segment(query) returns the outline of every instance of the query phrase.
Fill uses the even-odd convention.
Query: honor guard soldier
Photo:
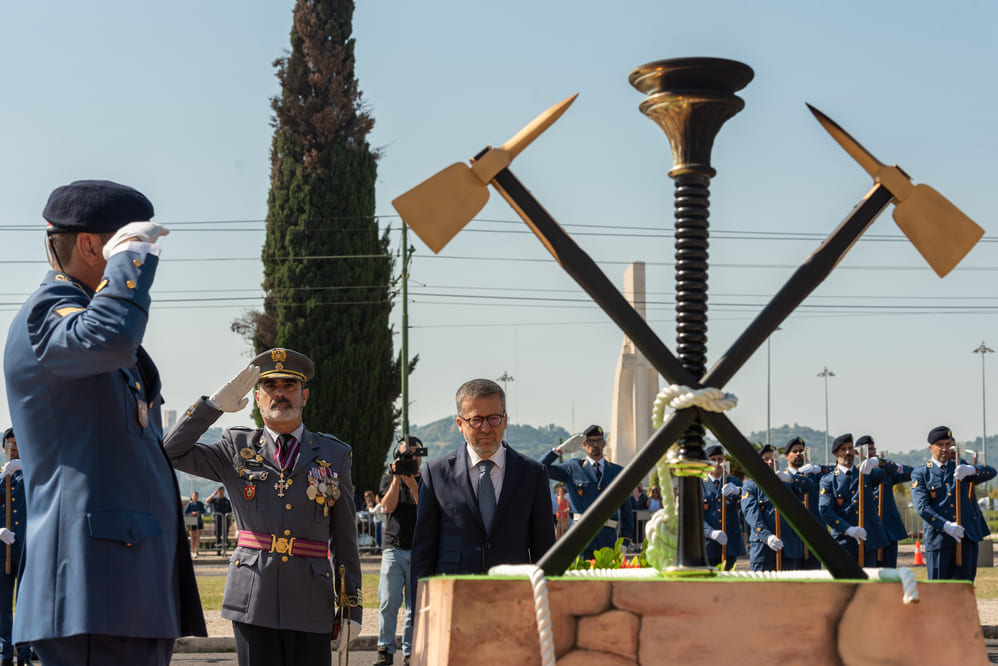
[[[932,458],[923,465],[916,467],[911,474],[913,504],[924,522],[924,545],[929,580],[954,579],[975,581],[978,542],[991,532],[975,508],[973,484],[986,482],[996,476],[995,468],[983,465],[971,465],[958,459],[952,432],[945,426],[938,426],[929,432],[927,437]],[[960,515],[957,514],[957,480],[960,487]]]
[[[362,617],[360,602],[361,575],[355,523],[354,488],[351,479],[351,447],[333,436],[311,432],[303,425],[302,414],[310,395],[306,383],[313,375],[313,363],[304,354],[276,347],[257,356],[252,363],[212,395],[192,405],[165,438],[165,449],[177,469],[222,483],[227,487],[239,532],[236,547],[230,558],[221,616],[232,621],[240,666],[330,665],[330,643],[337,625],[350,619],[343,631],[354,637],[359,633]],[[225,412],[239,412],[249,402],[245,395],[255,385],[254,397],[265,426],[259,429],[235,427],[224,430],[220,442],[200,444],[197,439]],[[341,635],[341,650],[348,644]]]
[[[910,482],[913,468],[907,465],[899,464],[878,456],[874,440],[868,434],[857,439],[857,447],[867,446],[868,457],[879,457],[881,469],[885,472],[885,480],[874,488],[873,498],[888,540],[888,545],[877,551],[877,566],[884,568],[897,568],[898,543],[909,536],[896,504],[893,490],[895,485]]]
[[[8,458],[0,471],[3,487],[0,491],[0,520],[3,525],[0,529],[0,621],[0,666],[13,666],[15,647],[12,641],[13,605],[18,568],[24,549],[25,513],[26,509],[22,466],[13,429],[9,427],[2,435],[3,448]],[[22,643],[16,646],[18,666],[29,666],[32,662],[30,645]]]
[[[30,642],[44,665],[111,663],[134,665],[169,663],[176,636],[206,634],[184,526],[175,474],[162,450],[161,396],[158,369],[141,345],[150,317],[151,291],[166,228],[149,221],[155,211],[147,198],[135,189],[108,181],[77,181],[52,191],[45,209],[50,271],[12,320],[4,353],[4,371],[11,416],[24,466],[25,499],[30,509],[24,541],[32,556],[25,558],[14,623],[14,643]]]
[[[832,452],[838,462],[835,469],[820,480],[819,507],[821,518],[831,531],[832,535],[852,557],[858,560],[860,542],[864,547],[864,557],[860,564],[866,567],[876,567],[876,551],[887,546],[887,536],[881,524],[873,497],[873,488],[884,481],[885,475],[877,458],[866,458],[855,468],[856,448],[851,434],[844,434],[834,440]],[[861,491],[863,499],[863,513],[859,512]]]
[[[785,557],[783,552],[786,545],[785,539],[791,540],[796,538],[788,523],[779,516],[780,536],[776,534],[778,511],[754,480],[749,479],[744,482],[741,498],[741,505],[749,535],[749,547],[750,569],[756,571],[790,570],[800,567],[800,554],[793,557]],[[760,454],[766,464],[776,471],[775,448],[767,444],[761,449]],[[792,488],[792,477],[786,472],[776,472],[778,477],[788,488]]]
[[[819,485],[821,477],[831,468],[826,469],[819,465],[807,462],[807,452],[806,443],[799,437],[795,437],[788,442],[782,450],[787,463],[787,472],[791,475],[793,491],[812,515],[820,522],[819,503]],[[799,543],[801,562],[800,569],[821,569],[821,563],[815,555],[795,533],[794,536]]]
[[[739,514],[739,500],[742,492],[741,481],[736,477],[726,475],[724,467],[725,461],[722,448],[718,445],[707,447],[706,456],[716,465],[703,480],[704,526],[705,546],[708,564],[717,567],[721,562],[724,554],[724,571],[733,570],[737,557],[746,555]],[[722,514],[724,518],[722,527]]]
[[[606,443],[603,429],[597,425],[591,425],[580,435],[575,435],[543,456],[540,461],[547,471],[549,478],[566,484],[573,524],[579,520],[584,512],[594,503],[601,492],[610,485],[623,468],[606,460],[603,454]],[[619,535],[630,536],[633,532],[633,513],[629,499],[625,499],[624,503],[606,522],[592,542],[587,546],[583,554],[584,559],[592,559],[594,551],[604,547],[613,548]],[[586,459],[573,458],[563,463],[554,462],[562,455],[573,453],[580,448],[586,452]]]

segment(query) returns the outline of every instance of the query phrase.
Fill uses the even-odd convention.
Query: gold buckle
[[[278,554],[293,556],[292,550],[295,539],[293,536],[290,540],[283,537],[277,539],[276,535],[272,535],[272,544],[270,549],[268,552],[272,553],[276,551]]]

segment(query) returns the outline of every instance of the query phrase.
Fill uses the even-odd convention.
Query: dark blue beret
[[[838,449],[843,445],[847,443],[853,443],[853,435],[850,433],[846,433],[835,438],[832,447],[831,451],[834,455]]]
[[[150,220],[154,214],[153,205],[145,196],[133,188],[109,181],[97,180],[77,181],[55,189],[51,194],[43,212],[43,218],[60,231],[74,232],[103,233],[116,231],[127,223]]]
[[[723,448],[719,445],[712,445],[706,449],[706,457],[710,458],[716,455],[723,455]]]
[[[787,454],[794,445],[798,444],[806,448],[805,442],[800,437],[796,437],[787,442],[783,449],[782,453]]]
[[[13,428],[9,426],[3,433],[2,437],[0,437],[0,441],[5,442],[10,437],[14,436]]]
[[[874,445],[874,441],[872,437],[868,435],[863,435],[857,440],[855,444],[857,448],[867,445]]]
[[[943,439],[952,439],[952,434],[949,428],[945,426],[939,426],[932,429],[929,433],[927,438],[929,445]]]
[[[776,449],[772,446],[769,444],[765,444],[760,451],[760,455],[767,452],[775,452]]]
[[[600,426],[596,425],[591,425],[583,431],[584,436],[588,437],[597,436],[604,436],[604,431]]]

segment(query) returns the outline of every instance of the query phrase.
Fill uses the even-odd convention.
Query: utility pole
[[[402,297],[401,350],[401,430],[403,439],[408,440],[409,432],[409,403],[408,380],[409,369],[408,364],[408,310],[407,288],[409,265],[409,246],[407,238],[407,224],[402,220],[401,237],[402,253],[401,288]]]

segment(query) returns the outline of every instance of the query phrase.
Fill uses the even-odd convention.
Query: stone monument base
[[[918,583],[919,603],[903,604],[901,583],[849,581],[663,580],[556,578],[547,582],[556,655],[559,666],[688,663],[847,665],[892,664],[986,664],[988,660],[972,584],[960,582]],[[420,581],[415,616],[414,664],[437,666],[467,664],[540,665],[541,660],[532,589],[527,578],[439,577]]]

